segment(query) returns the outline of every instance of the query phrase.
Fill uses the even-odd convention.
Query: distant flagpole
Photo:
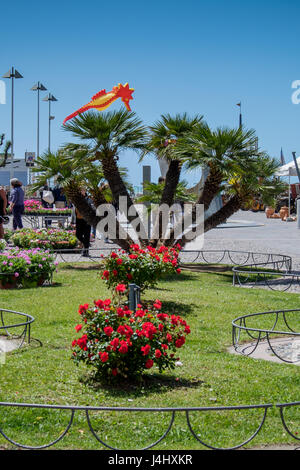
[[[242,128],[242,106],[240,101],[238,104],[237,102],[237,107],[238,105],[240,109],[239,120],[239,127]]]
[[[281,150],[280,155],[281,165],[285,165],[285,160],[283,152],[283,151],[282,147]]]

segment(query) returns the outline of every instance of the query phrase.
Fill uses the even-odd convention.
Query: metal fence
[[[290,428],[285,417],[285,409],[300,407],[300,402],[283,403],[275,405],[268,404],[236,406],[210,407],[151,408],[127,407],[114,407],[72,406],[20,403],[0,402],[0,433],[5,440],[17,447],[27,449],[44,449],[53,446],[62,440],[67,434],[71,428],[74,421],[75,413],[84,412],[89,429],[93,437],[105,448],[113,450],[123,450],[107,443],[103,438],[99,436],[93,425],[91,416],[92,412],[107,412],[130,413],[134,412],[145,413],[163,413],[169,415],[169,422],[167,429],[163,430],[160,437],[150,444],[145,447],[136,450],[146,450],[154,447],[164,440],[172,428],[175,419],[175,415],[179,413],[184,413],[186,418],[187,428],[196,441],[205,447],[210,449],[221,450],[233,450],[244,446],[252,441],[258,434],[265,424],[268,410],[272,408],[277,408],[280,415],[282,425],[287,432],[295,441],[299,441],[298,432],[293,432]],[[59,436],[47,443],[42,445],[29,445],[18,442],[11,438],[7,433],[3,431],[3,424],[1,424],[1,416],[3,411],[13,407],[14,408],[46,409],[51,411],[56,410],[71,412],[68,423],[64,430],[60,432]],[[200,413],[231,412],[236,413],[240,411],[248,411],[250,410],[261,410],[261,415],[260,422],[255,431],[243,441],[233,446],[223,447],[218,447],[213,443],[209,443],[200,437],[199,432],[196,432],[191,422],[190,414],[196,412]],[[220,425],[218,428],[217,436],[221,435]],[[32,428],[35,423],[30,423]],[[133,441],[134,443],[134,436],[132,436]]]
[[[300,309],[291,309],[289,310],[279,310],[248,314],[237,318],[232,321],[232,340],[235,351],[243,355],[248,356],[252,355],[257,349],[261,342],[267,342],[271,352],[282,361],[288,363],[300,363],[300,349]],[[280,350],[272,344],[272,336],[286,337],[290,340],[294,340],[295,347],[290,349],[290,358],[284,357]],[[296,322],[297,331],[290,325],[293,320],[292,315],[296,318]],[[255,320],[259,320],[260,324],[265,323],[265,328],[255,326]],[[244,342],[246,336],[251,339],[250,344]],[[282,328],[277,326],[281,322]],[[267,327],[268,322],[271,326]]]
[[[14,339],[18,340],[18,348],[22,347],[25,341],[27,335],[27,342],[30,343],[31,339],[31,325],[35,319],[31,315],[24,313],[11,310],[4,309],[0,308],[0,334],[4,333],[4,337],[5,336],[10,339]],[[21,317],[25,321],[18,322],[19,317]],[[12,317],[16,317],[16,321],[12,321]],[[1,346],[0,351],[1,353]]]

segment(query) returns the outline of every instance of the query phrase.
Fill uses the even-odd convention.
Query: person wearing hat
[[[13,230],[15,230],[23,228],[22,217],[23,212],[24,214],[24,192],[22,188],[22,184],[16,177],[10,180],[11,187],[12,186],[10,210],[12,211],[13,217]]]

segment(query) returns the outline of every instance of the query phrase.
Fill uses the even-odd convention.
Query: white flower
[[[183,365],[184,364],[180,361],[176,361],[175,364],[175,366],[182,367]]]

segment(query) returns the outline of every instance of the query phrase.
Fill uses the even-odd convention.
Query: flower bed
[[[50,280],[57,264],[54,260],[54,256],[47,251],[44,251],[37,248],[30,250],[23,250],[19,248],[10,248],[0,253],[0,288],[4,289],[18,287],[16,286],[29,287],[34,287],[42,284],[46,281]]]
[[[107,299],[94,301],[94,305],[83,304],[79,308],[82,322],[74,328],[81,336],[72,342],[73,354],[72,358],[76,363],[83,362],[96,369],[98,377],[111,380],[118,378],[122,380],[140,376],[145,371],[156,365],[161,373],[165,369],[173,369],[177,360],[177,349],[182,347],[185,343],[186,335],[190,333],[190,326],[179,316],[161,312],[162,303],[158,299],[149,308],[143,308],[139,304],[137,312],[130,311],[127,305]],[[123,291],[117,285],[117,291]]]
[[[71,213],[71,209],[69,208],[61,208],[57,209],[49,208],[44,208],[39,200],[29,199],[31,200],[25,200],[24,202],[25,210],[24,214],[27,215],[70,215]]]
[[[74,231],[69,231],[61,229],[26,229],[17,230],[11,237],[10,240],[15,246],[23,248],[34,248],[39,247],[39,248],[56,250],[59,249],[71,249],[76,247],[78,242]]]
[[[178,257],[180,249],[179,245],[175,248],[168,248],[163,246],[158,249],[149,246],[145,249],[141,249],[138,245],[132,245],[129,254],[124,251],[112,252],[110,256],[105,259],[104,264],[104,268],[101,273],[102,279],[104,279],[109,288],[113,288],[120,283],[128,286],[129,283],[135,283],[143,290],[155,286],[159,279],[167,275],[181,272],[178,266]]]

